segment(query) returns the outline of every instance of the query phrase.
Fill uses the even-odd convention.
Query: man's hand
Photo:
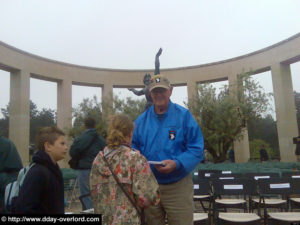
[[[176,168],[176,164],[174,160],[164,160],[162,161],[165,165],[164,166],[156,165],[154,166],[158,171],[162,173],[167,173],[165,174],[173,172]]]

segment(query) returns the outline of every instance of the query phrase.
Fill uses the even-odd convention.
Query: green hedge
[[[229,170],[233,173],[260,173],[269,172],[278,173],[281,175],[282,172],[289,172],[297,170],[300,171],[300,162],[266,162],[262,163],[258,162],[249,162],[245,163],[220,163],[216,164],[210,163],[200,164],[193,170],[192,174],[199,171],[200,170],[207,170],[205,169],[214,170],[223,170],[221,171]],[[61,170],[63,175],[63,179],[66,180],[76,178],[77,174],[76,170],[75,170],[68,168],[62,168]]]
[[[262,163],[258,162],[248,162],[246,163],[224,163],[214,164],[212,163],[200,164],[194,169],[193,173],[198,171],[201,170],[207,170],[205,169],[214,170],[220,170],[225,171],[229,170],[233,173],[258,173],[269,172],[278,173],[281,175],[282,172],[289,172],[297,170],[300,171],[300,163],[298,162],[266,162]]]

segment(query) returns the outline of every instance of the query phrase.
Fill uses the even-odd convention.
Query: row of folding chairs
[[[267,172],[247,173],[232,173],[232,171],[224,170],[225,171],[217,170],[200,170],[198,171],[193,174],[200,178],[207,178],[226,177],[233,177],[237,178],[250,177],[254,177],[254,179],[268,178],[275,177],[285,177],[300,178],[300,171],[286,172],[282,172],[281,175],[278,173]]]
[[[234,174],[229,171],[225,172],[205,171],[202,170],[197,173],[198,179],[194,179],[194,200],[199,201],[205,213],[208,213],[208,220],[207,224],[282,224],[300,223],[300,212],[292,212],[293,208],[300,207],[300,198],[293,197],[293,195],[300,195],[300,178],[300,173],[287,173],[280,177],[279,174],[268,173]],[[276,208],[282,212],[268,212],[270,208]],[[236,210],[232,211],[232,209],[239,209],[243,211],[242,213]],[[257,213],[253,212],[257,209]]]

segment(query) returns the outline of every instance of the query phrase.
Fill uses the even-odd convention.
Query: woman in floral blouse
[[[107,167],[103,158],[105,156],[112,169],[127,192],[132,198],[139,209],[145,208],[152,204],[159,204],[158,184],[145,158],[137,151],[133,151],[130,146],[134,127],[133,123],[127,116],[121,115],[114,115],[110,122],[107,140],[107,146],[104,150],[99,152],[93,163],[91,171],[90,180],[91,192],[95,213],[102,214],[102,223],[106,225],[117,224],[129,224],[133,225],[141,223],[139,216],[135,208],[128,199],[125,194],[118,185],[108,167]]]

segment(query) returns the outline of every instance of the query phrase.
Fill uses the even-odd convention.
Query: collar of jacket
[[[88,128],[90,129],[86,129],[83,133],[92,132],[90,131],[95,131],[97,129],[93,128]]]
[[[168,108],[166,112],[165,113],[164,112],[165,116],[169,116],[167,115],[173,110],[175,106],[174,103],[173,104],[171,100],[169,100]],[[152,116],[158,117],[157,116],[157,115],[154,109],[154,105],[152,105],[150,109],[151,115]]]

